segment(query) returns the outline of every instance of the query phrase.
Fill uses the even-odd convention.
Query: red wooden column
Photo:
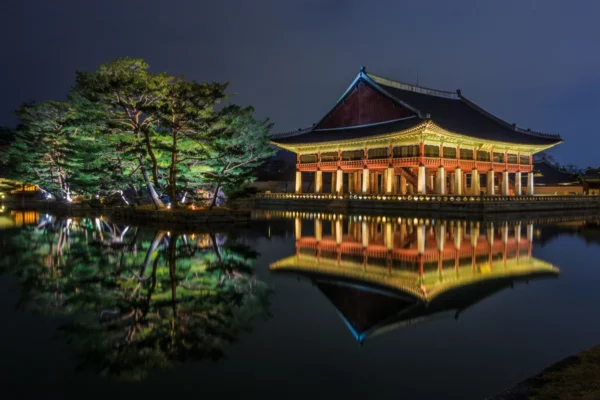
[[[508,170],[508,153],[506,150],[504,154],[505,164],[505,170]]]
[[[533,156],[531,153],[529,157],[530,159],[530,163],[529,161],[530,169],[531,173],[533,170]]]
[[[424,156],[425,158],[424,151],[424,144],[422,141],[420,144],[420,157],[419,159],[420,165],[424,165]]]

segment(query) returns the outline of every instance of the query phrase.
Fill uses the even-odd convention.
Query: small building
[[[536,195],[580,195],[584,194],[584,187],[578,174],[565,171],[553,165],[543,158],[541,161],[534,162],[533,169],[535,184],[534,190]]]
[[[488,195],[534,194],[533,155],[563,142],[560,136],[536,132],[519,128],[489,113],[464,97],[460,90],[452,92],[431,89],[399,82],[367,72],[363,66],[357,76],[330,111],[311,128],[273,136],[272,143],[297,155],[295,191],[301,193],[303,180],[311,180],[314,193],[323,193],[323,173],[331,174],[331,191],[335,193],[473,195],[484,193]],[[485,179],[487,187],[482,185],[481,175],[495,179]],[[515,187],[511,189],[510,182],[514,182]]]
[[[581,175],[581,179],[584,187],[585,194],[592,195],[600,195],[600,169],[592,168],[588,168],[585,173]]]

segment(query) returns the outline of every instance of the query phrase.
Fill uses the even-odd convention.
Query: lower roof
[[[351,127],[328,129],[316,129],[290,136],[278,138],[273,138],[272,141],[278,144],[302,144],[319,143],[360,138],[381,135],[406,130],[418,126],[424,121],[416,117],[410,117],[403,119],[374,124]]]

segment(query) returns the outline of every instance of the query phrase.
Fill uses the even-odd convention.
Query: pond
[[[28,385],[51,384],[86,395],[115,394],[132,389],[136,395],[158,396],[162,388],[195,394],[236,398],[347,398],[482,399],[520,382],[560,359],[600,343],[600,319],[596,318],[600,297],[600,225],[597,217],[579,216],[483,221],[406,216],[346,215],[301,212],[257,211],[249,226],[228,231],[224,228],[187,230],[147,228],[124,224],[103,216],[63,218],[33,211],[4,210],[0,215],[0,312],[4,320],[0,332],[0,382]]]

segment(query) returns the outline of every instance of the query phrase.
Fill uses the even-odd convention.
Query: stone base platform
[[[600,210],[600,196],[456,196],[418,195],[362,195],[346,194],[341,196],[325,194],[257,194],[254,200],[256,208],[275,207],[280,209],[307,210],[326,212],[381,212],[420,211],[445,213],[451,215],[506,213],[515,213],[526,214],[530,212],[549,211]]]

